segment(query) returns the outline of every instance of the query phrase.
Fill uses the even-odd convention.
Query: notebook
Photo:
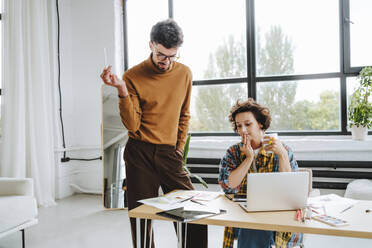
[[[192,208],[185,206],[186,207],[182,207],[163,211],[156,213],[158,215],[169,218],[181,222],[188,222],[213,216],[221,214],[226,213],[226,210],[221,209],[217,209],[205,207]]]
[[[247,198],[246,202],[240,204],[243,209],[249,212],[260,211],[296,210],[295,209],[305,208],[309,191],[309,176],[308,172],[277,172],[273,173],[249,173],[247,177]]]

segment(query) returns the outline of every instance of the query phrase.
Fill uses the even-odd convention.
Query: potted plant
[[[355,140],[365,140],[368,133],[368,129],[372,127],[372,90],[372,67],[364,67],[360,72],[358,77],[360,84],[356,88],[351,96],[350,100],[350,104],[348,110],[349,123],[352,133],[352,138]]]
[[[187,166],[187,159],[189,148],[190,140],[191,136],[190,133],[187,137],[184,149],[184,155],[183,153],[184,162],[183,167],[184,169],[190,177],[194,177],[206,188],[208,188],[208,184],[199,176],[191,173]]]

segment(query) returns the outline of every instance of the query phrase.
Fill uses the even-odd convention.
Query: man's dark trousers
[[[190,190],[194,189],[190,179],[187,174],[183,169],[183,157],[177,153],[175,147],[170,145],[153,144],[140,141],[130,138],[127,143],[125,148],[124,155],[126,170],[127,190],[128,198],[128,209],[130,210],[140,205],[137,201],[143,199],[150,198],[158,196],[160,186],[165,194],[173,190],[179,189],[184,190]],[[207,225],[187,224],[187,248],[208,248],[207,240],[208,236]],[[132,238],[134,248],[136,243],[136,227],[134,218],[130,218]],[[141,221],[141,243],[143,248],[144,221]],[[149,247],[150,221],[148,221],[147,234],[147,248]],[[185,229],[185,225],[183,225],[183,232]],[[155,247],[153,241],[152,248]]]

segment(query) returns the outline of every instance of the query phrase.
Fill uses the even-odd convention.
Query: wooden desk
[[[250,213],[245,212],[238,204],[229,200],[226,197],[222,196],[209,203],[210,204],[219,208],[227,210],[226,214],[219,215],[208,218],[189,222],[196,224],[213,225],[266,230],[283,231],[307,233],[313,234],[330,235],[360,238],[365,238],[372,239],[372,212],[368,213],[365,212],[366,209],[372,209],[372,201],[360,201],[350,209],[339,215],[343,219],[348,221],[349,225],[341,227],[335,227],[313,220],[307,221],[303,223],[295,220],[295,211],[260,212]],[[162,210],[146,205],[142,205],[130,211],[128,216],[139,219],[146,219],[171,221],[170,219],[164,218],[155,214]],[[137,235],[139,232],[139,224],[137,224]]]

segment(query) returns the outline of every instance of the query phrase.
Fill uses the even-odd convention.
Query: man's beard
[[[157,67],[159,70],[164,71],[168,70],[170,66],[170,64],[166,65],[165,63],[159,62],[158,61]]]

